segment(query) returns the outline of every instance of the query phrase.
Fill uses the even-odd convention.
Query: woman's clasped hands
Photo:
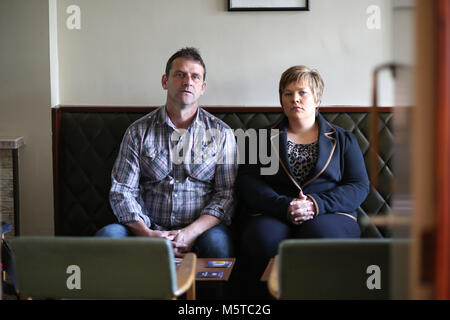
[[[302,191],[300,191],[299,197],[292,200],[288,208],[287,217],[290,222],[295,225],[299,225],[308,220],[313,219],[316,213],[314,203],[311,199],[304,195]]]

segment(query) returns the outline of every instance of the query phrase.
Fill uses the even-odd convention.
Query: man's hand
[[[162,238],[170,241],[174,241],[179,231],[180,230],[165,231],[151,230],[150,235],[150,237],[158,238]]]
[[[140,237],[145,237],[162,238],[171,241],[173,241],[177,235],[180,230],[164,231],[153,230],[147,227],[147,225],[142,221],[137,221],[127,225],[134,235]]]
[[[170,241],[173,247],[174,253],[176,257],[184,257],[185,254],[191,250],[196,240],[202,233],[220,223],[219,219],[210,215],[203,215],[189,225],[182,229],[166,231],[161,231],[149,229],[143,221],[137,221],[127,225],[135,236],[148,237],[162,238]]]
[[[209,215],[201,215],[199,218],[189,225],[182,229],[178,230],[173,230],[178,232],[172,243],[174,247],[174,254],[178,257],[182,257],[191,250],[197,238],[204,232],[220,223],[219,219],[213,216]]]
[[[308,197],[304,195],[302,191],[301,191],[298,198],[294,199],[290,204],[288,208],[287,218],[291,223],[295,225],[299,225],[304,222],[314,218],[315,214],[315,207],[313,202]]]
[[[127,225],[135,236],[141,237],[145,237],[160,238],[170,241],[174,250],[175,256],[179,257],[183,257],[185,253],[189,251],[187,246],[185,242],[187,238],[184,234],[177,239],[178,234],[182,232],[185,229],[165,231],[153,230],[147,227],[143,221],[137,221]]]
[[[179,230],[174,230],[178,232],[177,233],[172,242],[172,243],[174,247],[174,253],[176,257],[182,257],[191,250],[198,236],[194,233],[188,228],[184,228]]]

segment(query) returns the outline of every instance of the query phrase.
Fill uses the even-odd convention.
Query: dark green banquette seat
[[[131,123],[155,109],[157,107],[122,107],[59,106],[52,108],[53,154],[54,186],[54,208],[55,236],[90,236],[103,226],[116,221],[109,204],[108,196],[111,183],[110,178],[111,171],[119,149],[124,132]],[[358,216],[363,238],[381,238],[385,232],[366,222],[368,216],[385,214],[390,209],[392,174],[393,137],[390,128],[392,113],[391,108],[379,108],[379,133],[380,149],[377,156],[379,185],[376,190],[373,186],[368,197],[358,210]],[[283,115],[280,107],[205,107],[205,109],[224,121],[233,129],[257,129],[266,127],[278,120]],[[320,111],[328,121],[353,132],[357,138],[368,167],[370,144],[369,138],[370,124],[370,107],[322,107]]]

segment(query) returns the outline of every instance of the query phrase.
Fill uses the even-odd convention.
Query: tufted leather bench
[[[105,225],[116,221],[109,204],[110,175],[124,132],[131,123],[155,109],[157,107],[101,107],[57,106],[52,111],[54,190],[54,212],[55,236],[89,236]],[[368,197],[358,210],[358,221],[362,230],[362,237],[369,238],[381,237],[384,231],[380,232],[373,225],[365,223],[364,217],[386,213],[390,208],[392,176],[393,139],[390,127],[392,116],[392,108],[379,108],[379,129],[380,149],[378,154],[379,186],[376,190],[373,186]],[[280,107],[205,107],[205,109],[224,121],[234,129],[265,128],[283,116]],[[366,168],[369,168],[369,135],[370,115],[367,107],[322,107],[321,112],[329,122],[335,124],[353,132],[357,138],[366,162]]]

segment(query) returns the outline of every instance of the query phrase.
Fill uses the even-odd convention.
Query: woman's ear
[[[316,116],[318,115],[321,102],[321,100],[319,100],[316,106],[315,112]]]

